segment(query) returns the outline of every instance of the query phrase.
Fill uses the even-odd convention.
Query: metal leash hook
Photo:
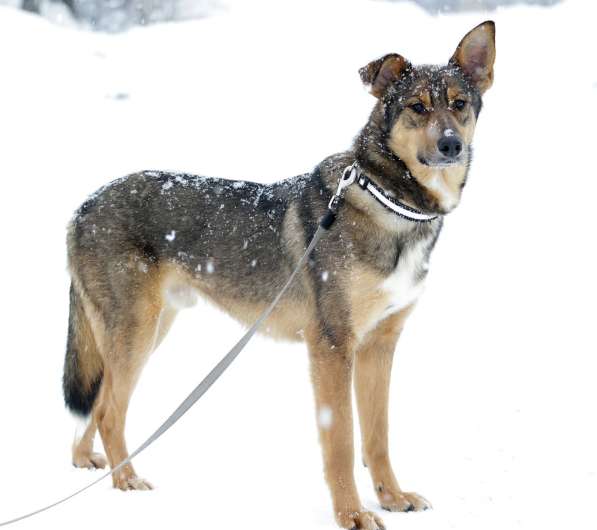
[[[339,179],[337,189],[334,195],[330,200],[328,204],[328,209],[326,213],[319,222],[320,226],[325,229],[329,229],[336,220],[336,216],[342,202],[346,189],[356,181],[360,173],[356,160],[352,165],[346,167]]]
[[[358,175],[357,164],[355,161],[352,165],[346,167],[341,176],[338,182],[338,186],[335,195],[331,199],[328,205],[328,209],[337,214],[337,212],[346,189],[356,181]]]

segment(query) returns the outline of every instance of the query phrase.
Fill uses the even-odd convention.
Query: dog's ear
[[[390,85],[399,79],[399,78],[409,65],[408,61],[398,54],[388,54],[381,58],[371,62],[359,70],[359,72],[362,82],[368,87],[371,94],[378,98],[382,97]]]
[[[461,41],[451,59],[449,64],[459,66],[463,71],[473,82],[477,87],[482,94],[492,85],[494,76],[493,67],[496,53],[495,46],[495,25],[493,21],[486,21],[472,29]]]

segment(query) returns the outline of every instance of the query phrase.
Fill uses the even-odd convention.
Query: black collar
[[[363,173],[359,165],[356,162],[350,167],[356,171],[355,180],[361,188],[369,193],[381,204],[387,209],[400,216],[411,221],[418,222],[428,222],[438,218],[440,215],[432,214],[428,214],[411,207],[392,197],[382,188],[376,184]]]

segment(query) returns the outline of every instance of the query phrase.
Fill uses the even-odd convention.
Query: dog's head
[[[465,182],[471,155],[471,145],[476,122],[481,106],[481,95],[492,85],[495,54],[495,27],[493,21],[487,21],[474,28],[462,40],[446,66],[414,66],[399,54],[390,54],[370,63],[360,70],[361,79],[369,87],[372,94],[379,99],[378,111],[379,126],[383,131],[384,148],[403,161],[416,181],[433,200],[433,209],[445,214],[457,205]]]

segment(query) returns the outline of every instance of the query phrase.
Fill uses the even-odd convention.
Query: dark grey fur
[[[398,119],[415,80],[425,77],[432,88],[436,105],[445,105],[446,77],[457,79],[468,92],[478,114],[480,107],[480,95],[457,68],[450,66],[442,68],[423,67],[410,69],[376,106],[369,121],[355,140],[354,149],[327,158],[310,173],[269,185],[158,171],[145,171],[116,180],[93,195],[76,211],[69,233],[68,245],[71,268],[75,269],[81,288],[103,319],[109,331],[122,324],[144,274],[129,266],[133,262],[146,269],[167,261],[175,262],[200,281],[204,292],[217,303],[221,300],[247,300],[264,303],[271,301],[282,286],[312,236],[345,167],[355,161],[384,188],[397,197],[408,200],[423,211],[441,213],[433,199],[409,172],[407,166],[388,148],[387,139],[393,123]],[[343,273],[356,263],[364,263],[386,276],[393,272],[403,249],[425,238],[429,254],[441,230],[442,217],[429,223],[406,223],[399,232],[380,229],[372,231],[368,223],[354,222],[356,216],[369,215],[352,204],[351,194],[366,192],[351,190],[334,226],[311,256],[308,268],[291,288],[287,296],[295,301],[314,296],[321,331],[333,344],[342,342],[349,332],[348,295]],[[90,412],[97,388],[94,384],[83,387],[76,375],[76,355],[68,341],[64,383],[66,405],[84,415]],[[291,209],[298,217],[299,231],[287,221]],[[322,271],[334,271],[327,281],[322,281]],[[72,303],[77,304],[76,291]]]

